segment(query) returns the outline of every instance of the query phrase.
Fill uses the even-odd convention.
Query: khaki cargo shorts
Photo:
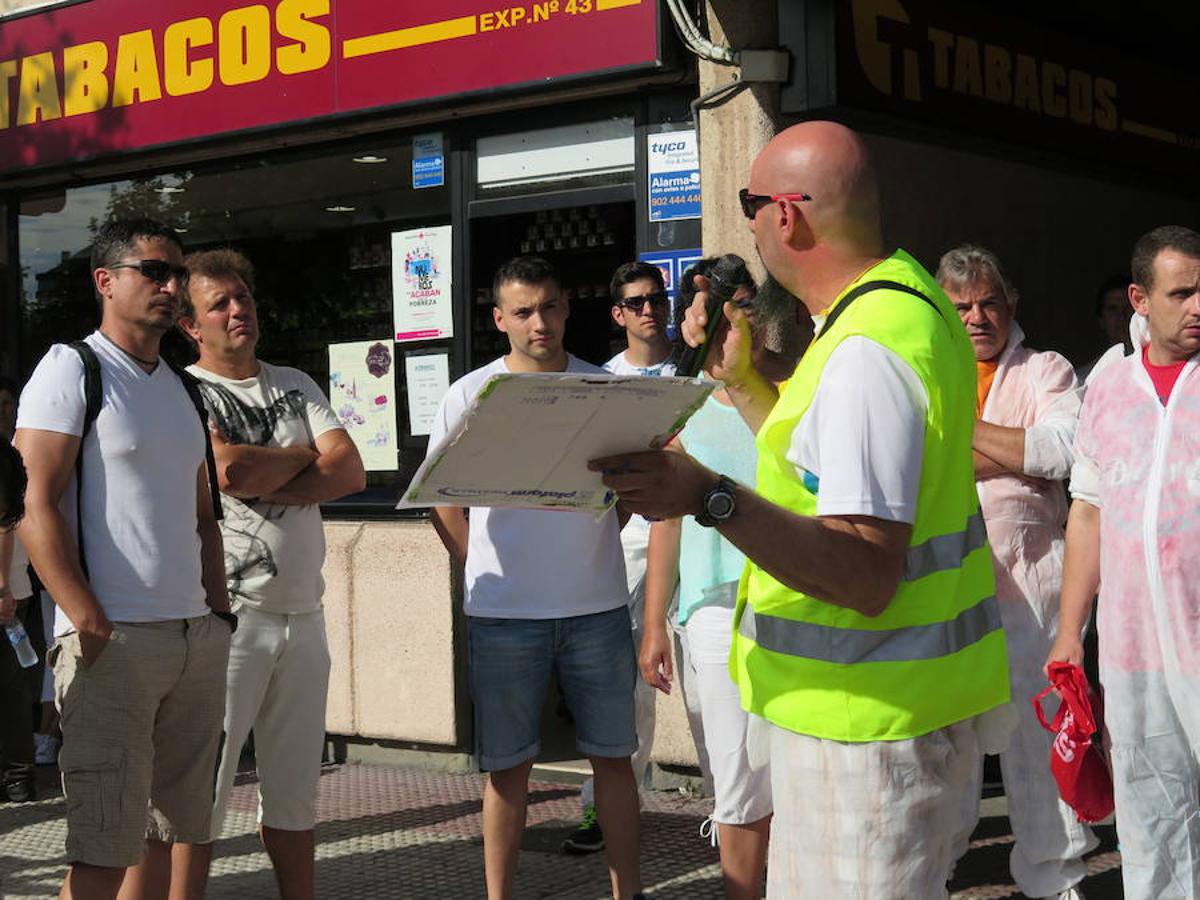
[[[226,670],[230,641],[230,626],[213,615],[154,623],[116,623],[109,644],[89,667],[82,660],[77,633],[64,634],[51,649],[49,659],[54,668],[56,701],[62,720],[63,743],[60,760],[68,828],[66,847],[68,861],[108,867],[128,867],[141,861],[145,839],[201,843],[209,841],[216,771],[223,734]]]

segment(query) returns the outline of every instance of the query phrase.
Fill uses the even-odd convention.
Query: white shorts
[[[963,792],[970,790],[981,762],[979,734],[974,720],[967,720],[913,739],[852,744],[819,739],[771,726],[770,750],[775,811],[770,839],[768,897],[858,897],[876,900],[932,900],[947,897],[947,885],[961,841],[961,830],[974,824],[962,822]]]
[[[260,797],[257,821],[262,825],[280,830],[305,831],[314,828],[316,792],[324,746],[326,704],[330,664],[322,610],[295,615],[265,613],[242,604],[236,611],[240,623],[230,647],[225,718],[225,742],[220,765],[213,815],[213,840],[220,835],[243,744],[253,728]]]
[[[719,824],[743,825],[756,822],[772,813],[770,764],[753,765],[746,745],[751,716],[742,708],[739,690],[729,675],[729,661],[732,633],[733,610],[715,606],[698,608],[689,617],[684,626],[689,652],[687,662],[694,673],[703,725],[704,742],[712,775],[715,800],[713,819]]]

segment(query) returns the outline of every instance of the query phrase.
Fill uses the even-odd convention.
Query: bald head
[[[812,233],[812,242],[834,245],[849,255],[876,256],[882,252],[882,242],[877,181],[866,146],[855,132],[835,122],[813,121],[793,126],[776,135],[759,154],[751,170],[751,191],[760,194],[803,192],[810,194],[813,200],[804,203],[802,213]]]

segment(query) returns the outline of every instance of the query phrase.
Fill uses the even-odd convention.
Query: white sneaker
[[[699,831],[701,838],[710,840],[713,847],[719,847],[719,827],[711,815],[702,822]]]
[[[1057,900],[1086,900],[1085,896],[1082,891],[1075,886],[1057,894]]]
[[[41,765],[51,765],[57,763],[61,741],[53,735],[39,733],[35,733],[34,737],[35,745],[35,763]]]

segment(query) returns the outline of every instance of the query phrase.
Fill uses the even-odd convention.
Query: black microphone
[[[735,254],[727,254],[719,258],[707,276],[709,283],[706,306],[707,323],[704,342],[698,347],[686,346],[680,355],[675,374],[682,377],[696,377],[700,372],[718,327],[723,317],[724,304],[732,300],[738,288],[752,283],[744,260]]]

